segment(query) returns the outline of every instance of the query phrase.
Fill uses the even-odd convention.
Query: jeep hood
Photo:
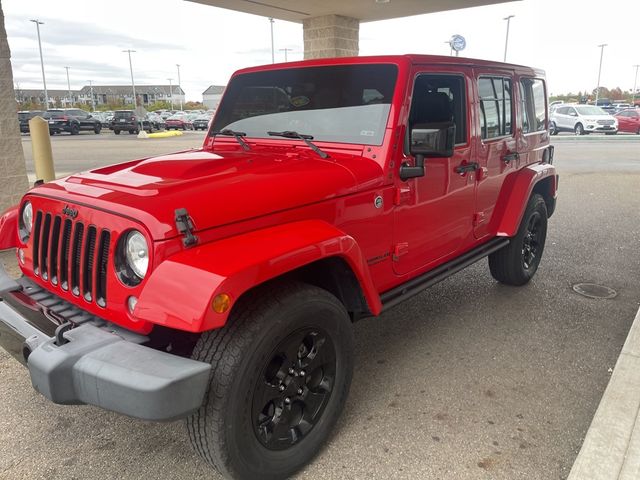
[[[224,225],[353,193],[365,184],[369,188],[382,181],[382,170],[378,164],[357,154],[332,154],[331,158],[324,160],[311,151],[270,151],[214,153],[202,150],[197,150],[143,159],[101,168],[77,174],[36,187],[30,194],[53,197],[80,209],[84,206],[98,208],[133,218],[146,226],[155,241],[178,236],[175,224],[175,209],[186,208],[194,223],[196,231]]]

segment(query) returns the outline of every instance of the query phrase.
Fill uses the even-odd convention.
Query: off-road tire
[[[581,123],[577,123],[574,128],[574,131],[576,135],[585,135],[585,131],[583,126]]]
[[[546,204],[542,196],[534,193],[530,198],[520,225],[517,232],[508,245],[490,255],[488,259],[490,271],[494,279],[504,284],[516,286],[520,286],[529,282],[536,272],[543,254],[546,237],[548,218]],[[533,258],[531,256],[533,250]]]
[[[202,407],[185,421],[191,443],[198,454],[226,477],[241,480],[273,480],[287,478],[308,463],[317,453],[330,435],[346,401],[352,377],[353,363],[353,333],[349,317],[343,306],[333,295],[317,287],[299,283],[278,283],[259,287],[235,306],[225,327],[202,334],[193,351],[192,358],[210,363],[212,367],[209,387]],[[266,379],[274,358],[290,358],[280,353],[279,347],[293,337],[306,334],[309,329],[316,329],[330,341],[321,343],[316,352],[331,345],[335,369],[330,393],[326,394],[323,406],[313,426],[295,443],[283,449],[270,449],[259,439],[255,423],[256,415],[254,395],[271,384]],[[290,382],[311,381],[311,373],[307,376],[302,372],[290,373]],[[276,369],[279,375],[287,370],[284,359]],[[330,362],[324,362],[321,369],[323,379]],[[288,381],[274,374],[272,380],[284,382],[275,391]],[[298,348],[298,363],[309,357],[302,357]],[[326,353],[315,356],[323,361]],[[295,398],[291,404],[298,405]]]

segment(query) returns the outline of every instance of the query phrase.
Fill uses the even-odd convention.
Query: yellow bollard
[[[48,182],[55,179],[52,151],[48,122],[40,117],[37,116],[29,120],[29,125],[35,170],[37,180],[41,180]]]

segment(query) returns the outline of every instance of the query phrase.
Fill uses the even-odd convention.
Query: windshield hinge
[[[198,240],[197,236],[193,235],[192,230],[194,229],[194,225],[192,220],[188,213],[187,208],[175,209],[175,219],[176,227],[179,233],[184,235],[183,241],[183,245],[187,248],[196,244]]]

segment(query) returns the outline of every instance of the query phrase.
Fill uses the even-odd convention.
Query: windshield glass
[[[374,145],[380,145],[383,139],[397,76],[397,67],[393,65],[380,64],[376,65],[348,65],[302,68],[249,73],[233,78],[226,90],[211,131],[231,130],[245,132],[248,137],[270,138],[267,131],[294,131],[313,136],[313,140]]]
[[[608,115],[608,113],[604,111],[599,107],[593,106],[577,106],[575,107],[579,114],[584,115]]]

